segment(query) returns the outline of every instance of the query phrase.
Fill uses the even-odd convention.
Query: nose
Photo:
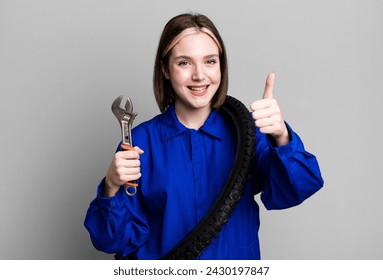
[[[205,79],[204,76],[203,66],[198,64],[197,63],[194,67],[192,76],[192,80],[195,81],[203,81]]]

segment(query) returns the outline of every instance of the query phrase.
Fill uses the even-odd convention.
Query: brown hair
[[[222,39],[217,29],[210,19],[203,15],[186,13],[173,17],[165,26],[160,39],[156,56],[154,68],[153,81],[154,94],[158,105],[161,112],[163,112],[170,104],[174,102],[175,97],[175,93],[172,87],[170,80],[166,79],[163,73],[163,67],[168,68],[170,53],[176,39],[186,29],[192,28],[205,33],[212,37],[217,44],[220,52],[220,62],[221,80],[220,85],[212,100],[212,108],[219,108],[225,101],[228,89],[228,72],[226,50]]]

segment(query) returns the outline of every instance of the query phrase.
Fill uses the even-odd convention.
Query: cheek
[[[188,71],[182,70],[172,70],[170,73],[170,78],[172,82],[172,83],[179,84],[183,83],[184,82],[188,79],[190,75],[189,75]]]
[[[220,70],[214,70],[212,71],[211,71],[210,75],[209,75],[212,82],[214,82],[216,84],[220,84],[221,78],[221,74]]]

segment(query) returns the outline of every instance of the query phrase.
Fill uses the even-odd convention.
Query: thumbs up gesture
[[[289,141],[289,134],[287,129],[278,104],[273,95],[275,75],[274,73],[270,73],[267,78],[265,88],[262,99],[253,102],[250,107],[252,111],[252,116],[255,121],[255,125],[259,128],[262,133],[271,135],[274,139],[278,147],[279,146],[286,145]]]

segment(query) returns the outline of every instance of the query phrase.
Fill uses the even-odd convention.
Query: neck
[[[175,110],[178,120],[186,127],[190,129],[194,129],[198,130],[205,122],[207,119],[211,111],[211,107],[206,107],[199,109],[190,108],[186,108],[181,106],[177,106],[177,101],[175,105]]]

